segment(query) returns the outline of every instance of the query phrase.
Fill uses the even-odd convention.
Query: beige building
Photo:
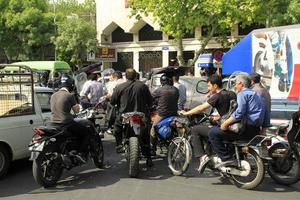
[[[161,32],[159,25],[153,22],[150,17],[144,18],[138,21],[134,17],[130,19],[130,9],[127,4],[127,0],[115,0],[111,1],[101,0],[96,0],[97,26],[97,37],[101,47],[106,47],[115,48],[117,52],[117,62],[105,63],[105,66],[110,66],[116,69],[123,71],[128,67],[132,67],[138,71],[148,72],[152,68],[170,66],[176,60],[177,50],[176,44],[173,41],[169,36]],[[202,27],[198,27],[193,34],[186,35],[183,41],[184,51],[184,59],[187,60],[194,57],[194,53],[200,46],[200,41],[196,38],[200,38],[205,32]],[[213,38],[206,47],[208,52],[221,48],[221,47]],[[238,36],[238,26],[237,26],[231,30],[231,36],[234,37]],[[195,75],[199,74],[199,67],[195,65]]]

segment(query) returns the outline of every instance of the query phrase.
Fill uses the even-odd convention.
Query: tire
[[[192,157],[192,149],[190,144],[185,138],[177,137],[173,139],[169,145],[167,155],[168,162],[168,166],[171,171],[173,175],[177,176],[181,175],[187,171]]]
[[[104,150],[101,138],[100,137],[96,137],[95,145],[94,150],[94,152],[92,154],[92,158],[94,163],[97,168],[101,168],[103,167],[104,159]]]
[[[129,172],[129,176],[134,178],[138,176],[139,170],[139,142],[137,137],[130,137],[129,140],[128,153],[127,151],[128,157],[128,162]]]
[[[264,165],[263,161],[253,149],[249,149],[249,152],[244,154],[244,158],[241,158],[246,161],[250,164],[251,168],[250,174],[252,172],[254,172],[254,178],[249,180],[243,180],[250,177],[249,176],[243,177],[235,175],[231,175],[233,182],[237,187],[244,189],[250,190],[255,188],[261,183],[264,178]],[[255,166],[256,169],[254,169],[254,164]]]
[[[11,159],[9,151],[5,146],[0,145],[0,179],[4,177],[7,173],[11,163]]]
[[[289,150],[289,152],[286,156],[282,157],[271,157],[273,158],[268,164],[268,172],[272,179],[276,182],[283,185],[290,185],[294,184],[300,180],[300,158],[299,154],[294,152],[294,151]],[[278,142],[274,148],[270,147],[270,156],[277,149],[281,149],[287,147],[279,143]]]
[[[35,179],[36,183],[46,188],[47,187],[51,187],[55,185],[61,176],[63,169],[61,160],[53,155],[55,154],[49,153],[41,152],[37,158],[33,162],[32,170],[34,179]],[[44,171],[45,167],[47,169],[46,174],[47,177],[44,177]],[[47,165],[46,167],[45,165],[47,160],[50,161]],[[50,173],[49,175],[49,171],[50,169]]]

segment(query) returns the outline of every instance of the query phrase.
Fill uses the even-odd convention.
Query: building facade
[[[164,33],[160,31],[160,26],[152,21],[151,16],[138,20],[129,16],[131,15],[127,0],[115,0],[111,1],[101,0],[96,0],[97,38],[100,46],[112,48],[115,48],[117,52],[117,62],[108,63],[104,63],[104,67],[112,67],[115,69],[123,71],[127,68],[133,67],[136,71],[149,72],[152,68],[163,67],[173,65],[177,55],[177,48],[174,40]],[[197,27],[194,32],[194,33],[186,35],[183,40],[184,54],[184,59],[187,61],[193,58],[196,50],[200,48],[200,43],[198,39],[204,34],[203,28]],[[208,52],[221,48],[221,46],[213,38],[206,47]],[[239,33],[238,25],[229,31],[232,37],[238,37]],[[197,66],[195,66],[195,75],[199,75],[199,70]]]

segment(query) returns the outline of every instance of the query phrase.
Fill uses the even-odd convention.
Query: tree
[[[56,37],[53,37],[52,40],[56,47],[58,59],[64,60],[73,64],[80,68],[86,59],[87,55],[87,49],[94,49],[97,45],[97,40],[96,38],[97,34],[96,29],[95,16],[96,8],[94,0],[87,0],[82,4],[78,4],[78,0],[57,0],[56,5],[57,29],[57,33]]]
[[[78,68],[82,67],[83,60],[86,60],[86,55],[87,49],[93,49],[97,46],[96,33],[96,27],[91,24],[81,19],[70,19],[62,22],[58,24],[58,36],[56,37],[54,42],[58,53],[58,57],[60,60],[64,60],[75,64]]]
[[[46,0],[21,0],[23,1],[15,0],[0,0],[0,11],[2,14],[0,17],[0,46],[4,51],[7,57],[8,62],[14,59],[18,59],[19,55],[24,55],[30,59],[43,59],[46,48],[50,42],[50,35],[54,33],[49,32],[53,26],[52,19],[50,15],[46,13],[47,9],[47,4]]]
[[[163,32],[174,37],[177,42],[178,50],[178,55],[177,57],[180,65],[186,66],[187,63],[183,60],[183,49],[182,38],[185,33],[193,32],[198,26],[207,27],[207,36],[199,38],[201,45],[199,49],[195,52],[195,56],[192,63],[188,63],[191,67],[195,63],[199,55],[204,52],[205,47],[215,34],[218,34],[221,38],[236,24],[240,23],[243,25],[248,25],[254,22],[266,21],[266,17],[264,13],[260,13],[265,2],[261,0],[202,0],[171,0],[167,1],[155,0],[130,0],[130,5],[132,9],[132,15],[139,19],[144,15],[152,15],[154,19],[160,26]],[[225,40],[229,40],[227,36]]]

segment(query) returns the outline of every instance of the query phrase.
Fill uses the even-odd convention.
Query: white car
[[[12,106],[9,110],[3,113],[0,113],[0,177],[5,175],[10,165],[11,161],[24,158],[29,157],[30,153],[28,150],[28,145],[32,139],[34,127],[42,125],[46,122],[50,120],[51,111],[50,108],[50,99],[53,92],[52,88],[36,87],[34,88],[33,103],[34,104],[32,107],[32,103],[20,103],[22,104]],[[29,98],[24,95],[20,97],[21,92],[16,94],[9,94],[10,96],[6,101],[2,101],[1,104],[9,101],[16,102],[21,98]],[[0,95],[6,95],[1,93]],[[31,100],[27,102],[32,102]]]

